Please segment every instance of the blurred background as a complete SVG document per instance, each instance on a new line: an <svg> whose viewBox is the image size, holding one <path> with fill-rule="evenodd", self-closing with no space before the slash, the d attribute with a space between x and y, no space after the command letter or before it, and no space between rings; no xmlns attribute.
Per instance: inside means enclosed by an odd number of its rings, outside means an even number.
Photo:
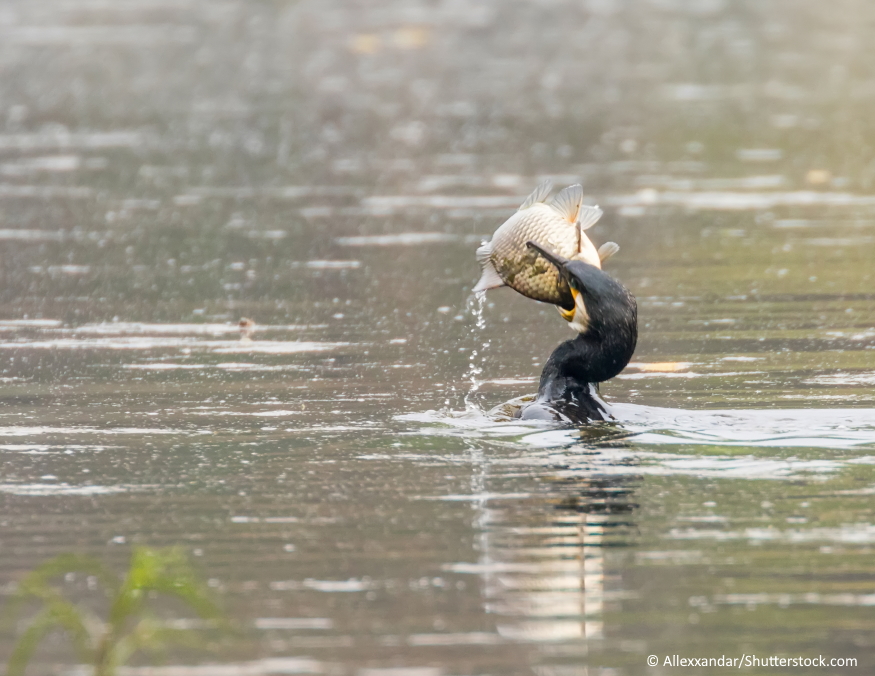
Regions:
<svg viewBox="0 0 875 676"><path fill-rule="evenodd" d="M405 0L255 0L0 0L0 589L10 597L26 572L59 553L91 554L121 573L134 546L181 545L241 632L157 659L136 654L121 674L262 674L619 676L668 673L646 665L647 655L823 654L873 664L873 448L875 197L875 6L862 0ZM597 246L612 239L622 250L606 267L638 296L641 335L634 363L601 391L630 424L571 434L494 423L482 411L532 390L549 351L571 335L554 310L503 289L489 292L481 326L468 296L480 273L473 252L545 177L562 186L577 182L606 215L589 233ZM40 644L29 674L87 674L62 631ZM86 578L71 575L61 585L69 599L101 608ZM7 658L28 616L0 637L0 658ZM186 610L171 603L158 609L169 622Z"/></svg>

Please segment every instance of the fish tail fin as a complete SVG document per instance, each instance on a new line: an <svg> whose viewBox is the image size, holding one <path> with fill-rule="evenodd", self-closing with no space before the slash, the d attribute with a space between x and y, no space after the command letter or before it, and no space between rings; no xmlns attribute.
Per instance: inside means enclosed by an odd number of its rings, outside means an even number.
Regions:
<svg viewBox="0 0 875 676"><path fill-rule="evenodd" d="M552 190L553 185L551 180L547 179L537 186L534 191L530 194L518 209L520 211L527 209L537 203L544 203Z"/></svg>
<svg viewBox="0 0 875 676"><path fill-rule="evenodd" d="M593 226L601 217L603 215L603 211L597 206L581 205L579 211L579 225L581 232L582 232Z"/></svg>
<svg viewBox="0 0 875 676"><path fill-rule="evenodd" d="M618 252L620 248L619 245L614 242L607 242L598 249L599 260L603 263Z"/></svg>
<svg viewBox="0 0 875 676"><path fill-rule="evenodd" d="M482 276L473 290L474 293L483 292L487 290L500 287L505 285L491 260L492 248L492 243L486 243L477 249L476 254L476 258L482 269Z"/></svg>
<svg viewBox="0 0 875 676"><path fill-rule="evenodd" d="M551 204L552 207L564 218L571 223L576 223L578 220L583 199L583 190L581 184L575 184L565 188L556 195Z"/></svg>

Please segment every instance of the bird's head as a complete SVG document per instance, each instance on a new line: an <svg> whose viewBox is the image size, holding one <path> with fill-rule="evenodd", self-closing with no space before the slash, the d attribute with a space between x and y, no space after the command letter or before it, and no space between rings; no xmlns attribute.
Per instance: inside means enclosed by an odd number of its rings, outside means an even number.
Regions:
<svg viewBox="0 0 875 676"><path fill-rule="evenodd" d="M625 333L634 325L637 336L637 306L634 296L621 284L598 268L582 261L569 259L555 253L534 241L528 241L527 246L538 253L556 267L560 276L569 286L575 305L571 308L559 308L562 315L577 332L585 336L590 335L605 337L618 330Z"/></svg>

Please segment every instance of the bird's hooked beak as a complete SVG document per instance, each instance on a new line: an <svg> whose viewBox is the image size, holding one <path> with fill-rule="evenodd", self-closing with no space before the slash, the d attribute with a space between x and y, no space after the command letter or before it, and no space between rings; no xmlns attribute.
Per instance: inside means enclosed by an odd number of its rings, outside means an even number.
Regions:
<svg viewBox="0 0 875 676"><path fill-rule="evenodd" d="M564 277L564 268L570 261L570 260L553 252L536 242L530 240L526 242L527 247L537 252L554 265Z"/></svg>
<svg viewBox="0 0 875 676"><path fill-rule="evenodd" d="M561 277L565 279L568 284L576 306L568 310L558 305L557 308L561 316L567 321L572 324L572 328L582 333L584 332L588 323L588 315L580 293L571 282L572 278L566 267L571 261L564 257L553 252L536 242L530 240L526 242L526 246L539 254L555 266Z"/></svg>

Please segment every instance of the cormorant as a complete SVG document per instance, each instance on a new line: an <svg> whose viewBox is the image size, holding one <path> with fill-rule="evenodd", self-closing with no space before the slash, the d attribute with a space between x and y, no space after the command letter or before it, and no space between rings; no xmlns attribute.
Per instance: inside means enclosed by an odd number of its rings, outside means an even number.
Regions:
<svg viewBox="0 0 875 676"><path fill-rule="evenodd" d="M562 308L562 314L578 333L577 337L560 344L552 353L542 371L538 394L534 401L519 409L515 416L524 419L544 419L575 423L582 423L612 419L609 408L599 396L597 384L618 375L632 358L637 340L637 304L634 296L621 284L598 268L585 262L564 258L529 240L526 245L554 264L571 289L575 306Z"/></svg>

